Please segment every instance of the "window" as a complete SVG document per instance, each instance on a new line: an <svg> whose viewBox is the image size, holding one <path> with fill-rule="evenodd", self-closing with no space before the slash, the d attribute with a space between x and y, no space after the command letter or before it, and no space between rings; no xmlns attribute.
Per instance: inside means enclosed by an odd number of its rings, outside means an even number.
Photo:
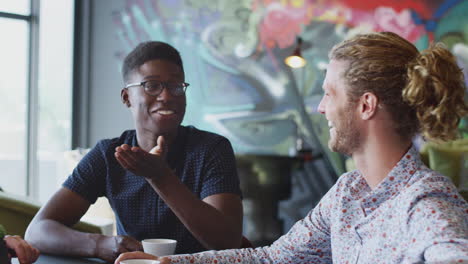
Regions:
<svg viewBox="0 0 468 264"><path fill-rule="evenodd" d="M27 137L27 123L28 109L27 102L29 71L28 67L30 54L29 44L30 24L30 17L16 14L4 14L0 13L0 33L2 37L2 45L0 51L0 73L0 95L3 99L0 105L0 136L3 140L3 146L0 150L0 167L2 172L0 175L0 185L4 190L22 195L27 195L27 153L26 149ZM3 1L0 5L0 10L11 10L26 13L25 0L22 5L20 1Z"/></svg>
<svg viewBox="0 0 468 264"><path fill-rule="evenodd" d="M2 1L2 3L0 3L0 12L4 12L6 13L22 15L26 16L30 15L30 0L16 0L14 1Z"/></svg>
<svg viewBox="0 0 468 264"><path fill-rule="evenodd" d="M0 186L6 192L33 197L44 203L52 195L59 185L57 173L60 169L60 163L63 158L63 152L71 148L72 71L74 0L68 0L15 0L15 1L0 1L0 33L3 37L0 52L0 77L0 95L4 99L0 107L0 136L3 140L3 146L0 150Z"/></svg>

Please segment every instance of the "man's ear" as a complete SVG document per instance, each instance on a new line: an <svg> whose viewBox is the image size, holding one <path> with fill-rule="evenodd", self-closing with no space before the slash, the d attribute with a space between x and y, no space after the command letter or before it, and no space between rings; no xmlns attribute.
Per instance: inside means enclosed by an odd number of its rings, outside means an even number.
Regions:
<svg viewBox="0 0 468 264"><path fill-rule="evenodd" d="M132 106L131 105L129 100L129 96L128 91L127 89L122 89L121 92L121 99L122 103L126 105L128 107Z"/></svg>
<svg viewBox="0 0 468 264"><path fill-rule="evenodd" d="M365 92L360 98L359 107L359 114L362 120L368 120L370 119L376 114L378 106L379 101L377 97L374 93L369 92Z"/></svg>

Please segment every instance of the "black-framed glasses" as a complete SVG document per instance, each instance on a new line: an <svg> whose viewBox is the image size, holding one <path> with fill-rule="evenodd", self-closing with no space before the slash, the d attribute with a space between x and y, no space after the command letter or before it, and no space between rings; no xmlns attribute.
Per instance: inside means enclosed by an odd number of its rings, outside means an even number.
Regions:
<svg viewBox="0 0 468 264"><path fill-rule="evenodd" d="M154 80L148 80L143 82L135 83L128 84L123 88L128 89L129 87L140 86L144 87L144 91L149 95L153 96L157 96L162 93L163 89L165 88L174 96L181 96L185 94L186 90L189 85L189 83L182 82L176 83L166 82L162 82Z"/></svg>

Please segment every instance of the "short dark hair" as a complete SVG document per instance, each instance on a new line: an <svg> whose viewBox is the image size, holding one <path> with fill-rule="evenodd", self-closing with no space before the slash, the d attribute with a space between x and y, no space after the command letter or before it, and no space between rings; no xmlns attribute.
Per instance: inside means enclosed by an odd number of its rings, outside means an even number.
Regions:
<svg viewBox="0 0 468 264"><path fill-rule="evenodd" d="M122 68L122 74L124 82L127 82L129 78L131 73L136 69L148 61L160 59L165 60L172 62L181 67L182 72L184 71L183 67L183 63L179 52L172 46L164 42L156 41L148 41L146 42L142 42L125 57Z"/></svg>

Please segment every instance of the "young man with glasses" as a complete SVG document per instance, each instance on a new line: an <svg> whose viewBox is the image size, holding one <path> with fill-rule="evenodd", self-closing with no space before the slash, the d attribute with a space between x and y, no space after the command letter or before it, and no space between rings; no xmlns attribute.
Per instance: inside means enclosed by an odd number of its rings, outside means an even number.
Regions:
<svg viewBox="0 0 468 264"><path fill-rule="evenodd" d="M40 211L29 226L26 237L31 243L44 253L100 258L112 262L120 253L142 249L140 240L148 238L171 238L177 240L176 253L188 253L212 249L236 248L240 246L242 229L242 206L233 150L228 140L222 136L199 130L191 126L181 126L186 107L185 91L189 85L185 80L183 65L178 51L166 43L153 41L140 44L125 58L122 71L125 85L121 92L122 103L132 112L135 130L125 131L120 137L100 141L80 162L62 187ZM90 234L74 231L70 227L78 221L99 196L107 196L116 215L118 236L112 237L96 234Z"/></svg>

